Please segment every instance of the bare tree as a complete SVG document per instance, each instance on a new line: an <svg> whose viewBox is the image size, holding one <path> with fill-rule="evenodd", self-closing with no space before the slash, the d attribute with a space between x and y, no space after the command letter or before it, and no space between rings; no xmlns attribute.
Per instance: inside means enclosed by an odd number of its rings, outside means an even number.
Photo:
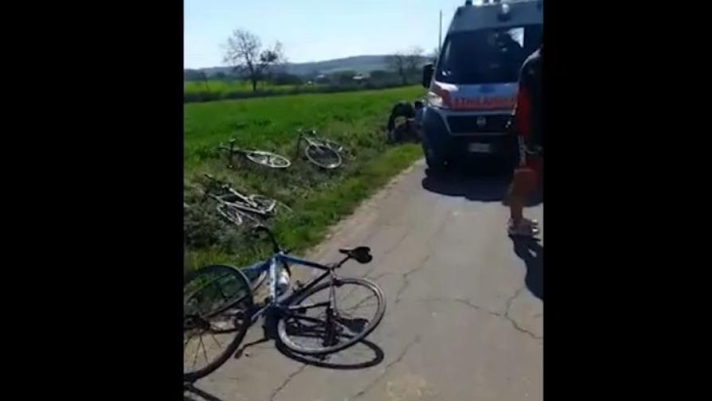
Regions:
<svg viewBox="0 0 712 401"><path fill-rule="evenodd" d="M408 77L418 72L418 69L422 63L422 56L423 50L417 46L407 51L403 52L398 52L392 55L386 56L386 62L390 69L399 75L404 86L408 84Z"/></svg>
<svg viewBox="0 0 712 401"><path fill-rule="evenodd" d="M407 85L406 61L405 60L406 58L404 54L400 52L394 54L386 56L386 62L389 68L401 77L403 85Z"/></svg>
<svg viewBox="0 0 712 401"><path fill-rule="evenodd" d="M250 80L252 86L253 92L257 92L257 84L261 81L265 80L283 64L285 60L281 43L277 42L273 47L263 50L261 40L255 35L250 32L236 28L232 33L224 47L225 47L224 63L232 67L233 71Z"/></svg>
<svg viewBox="0 0 712 401"><path fill-rule="evenodd" d="M406 65L406 69L408 74L417 74L419 70L423 63L424 58L422 54L424 52L422 48L418 47L413 47L406 52L406 60L405 58Z"/></svg>
<svg viewBox="0 0 712 401"><path fill-rule="evenodd" d="M206 88L206 90L209 94L210 93L209 80L207 74L203 71L202 70L199 72Z"/></svg>

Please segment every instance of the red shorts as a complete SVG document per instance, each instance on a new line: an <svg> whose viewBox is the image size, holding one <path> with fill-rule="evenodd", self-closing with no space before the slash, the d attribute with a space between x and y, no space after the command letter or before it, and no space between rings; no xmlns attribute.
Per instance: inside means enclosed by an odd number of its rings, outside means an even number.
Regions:
<svg viewBox="0 0 712 401"><path fill-rule="evenodd" d="M539 182L541 181L543 170L543 157L530 156L526 158L525 165L517 168L514 173L514 183L518 190L524 193L528 193L534 190Z"/></svg>
<svg viewBox="0 0 712 401"><path fill-rule="evenodd" d="M526 167L533 170L539 175L542 173L543 169L543 157L535 156L527 156L526 159L525 163Z"/></svg>

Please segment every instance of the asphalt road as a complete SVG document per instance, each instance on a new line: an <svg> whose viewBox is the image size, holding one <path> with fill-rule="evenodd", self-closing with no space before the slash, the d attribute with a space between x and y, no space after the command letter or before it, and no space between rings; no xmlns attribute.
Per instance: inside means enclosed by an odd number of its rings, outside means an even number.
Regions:
<svg viewBox="0 0 712 401"><path fill-rule="evenodd" d="M363 245L372 247L373 263L363 265L353 262L342 267L341 275L366 276L379 283L387 297L387 311L381 325L368 337L368 341L323 360L288 357L278 351L272 341L250 345L210 376L196 383L197 387L216 399L227 401L324 401L381 400L394 401L439 400L515 401L543 399L543 298L542 275L543 242L515 242L506 235L505 228L508 213L501 201L507 184L504 179L455 176L444 180L428 177L422 160L362 206L352 217L338 226L332 236L310 255L326 262L336 259L336 248ZM539 219L543 233L543 204L527 208L528 216ZM248 333L245 344L259 340L263 334L257 324ZM192 394L192 399L205 398Z"/></svg>

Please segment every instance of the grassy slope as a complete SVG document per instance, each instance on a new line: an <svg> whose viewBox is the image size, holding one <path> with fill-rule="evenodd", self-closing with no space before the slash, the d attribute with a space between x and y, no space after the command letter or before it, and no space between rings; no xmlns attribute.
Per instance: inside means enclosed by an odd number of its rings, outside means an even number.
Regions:
<svg viewBox="0 0 712 401"><path fill-rule="evenodd" d="M262 243L257 243L216 218L213 204L199 203L200 177L204 171L228 180L245 193L259 193L276 198L290 205L295 213L287 218L280 218L273 225L282 245L299 251L318 243L331 225L350 212L363 199L420 156L419 147L414 145L391 147L384 145L383 128L392 104L399 100L413 100L423 93L419 86L387 90L328 94L318 94L192 104L185 104L185 172L186 199L192 208L186 215L186 268L193 268L209 263L246 263L266 254L267 250ZM295 130L300 127L315 128L322 135L335 139L348 147L353 154L341 169L331 172L320 171L295 155ZM275 171L246 165L237 171L227 170L215 147L234 136L241 146L274 151L290 158L293 164L287 171Z"/></svg>

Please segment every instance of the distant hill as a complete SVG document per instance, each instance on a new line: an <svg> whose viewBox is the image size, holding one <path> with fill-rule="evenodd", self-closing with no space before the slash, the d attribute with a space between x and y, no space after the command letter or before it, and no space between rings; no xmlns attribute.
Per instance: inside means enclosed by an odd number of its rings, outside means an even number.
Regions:
<svg viewBox="0 0 712 401"><path fill-rule="evenodd" d="M298 75L327 74L340 71L352 70L358 73L364 73L376 70L387 70L388 68L385 59L386 55L362 55L336 59L323 61L300 63L287 63L287 73ZM212 76L220 72L229 73L230 67L212 67L198 70L205 72L208 76ZM423 61L427 59L424 56Z"/></svg>

